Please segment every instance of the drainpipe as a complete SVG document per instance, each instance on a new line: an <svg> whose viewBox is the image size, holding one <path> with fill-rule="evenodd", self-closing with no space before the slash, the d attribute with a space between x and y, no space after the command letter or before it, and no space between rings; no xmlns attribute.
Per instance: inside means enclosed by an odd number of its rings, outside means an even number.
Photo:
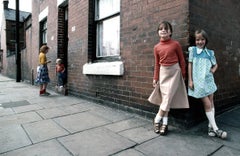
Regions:
<svg viewBox="0 0 240 156"><path fill-rule="evenodd" d="M19 34L19 0L16 0L16 47L15 45L16 49L16 82L20 82L21 80L21 56L20 49Z"/></svg>

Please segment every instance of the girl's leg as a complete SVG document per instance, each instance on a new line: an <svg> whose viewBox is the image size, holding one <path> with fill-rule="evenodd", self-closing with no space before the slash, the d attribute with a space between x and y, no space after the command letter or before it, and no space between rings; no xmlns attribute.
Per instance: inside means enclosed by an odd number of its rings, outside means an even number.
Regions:
<svg viewBox="0 0 240 156"><path fill-rule="evenodd" d="M44 92L43 91L43 85L41 83L40 88L40 92L39 92L41 96Z"/></svg>
<svg viewBox="0 0 240 156"><path fill-rule="evenodd" d="M211 109L213 113L214 117L215 115L215 110L213 98L214 98L214 94L212 94L208 96L209 99L211 103ZM212 128L212 124L211 126L210 121L208 127L211 128Z"/></svg>
<svg viewBox="0 0 240 156"><path fill-rule="evenodd" d="M215 133L214 137L215 135L223 139L225 139L227 136L227 132L220 130L219 129L216 124L215 118L214 114L212 110L213 99L211 99L211 97L213 98L213 94L212 96L211 95L209 99L209 96L207 97L202 98L202 100L203 102L206 115L212 127L214 133Z"/></svg>
<svg viewBox="0 0 240 156"><path fill-rule="evenodd" d="M165 113L166 112L162 111L159 107L159 110L155 117L153 121L154 128L154 132L156 133L160 133L160 131L161 123L160 123Z"/></svg>
<svg viewBox="0 0 240 156"><path fill-rule="evenodd" d="M167 127L168 123L168 113L170 112L166 111L163 111L163 110L159 108L159 111L156 116L154 120L154 129L155 133L160 133L160 135L166 135L168 130L168 125ZM162 125L160 125L161 120L163 120Z"/></svg>
<svg viewBox="0 0 240 156"><path fill-rule="evenodd" d="M209 98L210 97L204 97L203 99L202 97L202 102L203 102L206 115L214 131L218 130L218 128L216 124L214 115L212 111L212 107L211 106L212 104Z"/></svg>
<svg viewBox="0 0 240 156"><path fill-rule="evenodd" d="M43 90L45 95L49 95L51 93L46 92L46 90L48 83L44 83L43 86Z"/></svg>
<svg viewBox="0 0 240 156"><path fill-rule="evenodd" d="M155 119L154 120L155 123L160 123L160 122L165 115L166 113L166 111L164 111L159 108L158 114L157 112Z"/></svg>

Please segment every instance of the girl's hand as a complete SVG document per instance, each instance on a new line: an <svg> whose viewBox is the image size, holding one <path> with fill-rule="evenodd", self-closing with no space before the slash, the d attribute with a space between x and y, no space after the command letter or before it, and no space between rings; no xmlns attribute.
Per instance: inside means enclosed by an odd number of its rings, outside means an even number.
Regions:
<svg viewBox="0 0 240 156"><path fill-rule="evenodd" d="M153 87L156 87L158 82L155 80L153 80Z"/></svg>
<svg viewBox="0 0 240 156"><path fill-rule="evenodd" d="M188 85L191 90L195 89L194 88L194 86L193 81L189 81Z"/></svg>
<svg viewBox="0 0 240 156"><path fill-rule="evenodd" d="M215 72L216 71L212 68L211 67L210 71L213 75Z"/></svg>

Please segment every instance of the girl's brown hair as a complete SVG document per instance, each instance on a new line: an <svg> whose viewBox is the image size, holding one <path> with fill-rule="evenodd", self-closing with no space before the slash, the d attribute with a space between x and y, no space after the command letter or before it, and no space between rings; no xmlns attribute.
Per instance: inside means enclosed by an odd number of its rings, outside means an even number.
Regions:
<svg viewBox="0 0 240 156"><path fill-rule="evenodd" d="M196 30L194 36L195 34L195 39L197 34L201 34L205 39L206 40L205 47L207 45L208 41L208 34L206 33L207 32L202 29L198 29Z"/></svg>
<svg viewBox="0 0 240 156"><path fill-rule="evenodd" d="M169 22L165 21L163 21L158 25L157 32L160 30L160 26L163 25L166 30L170 30L171 34L170 37L172 36L172 26Z"/></svg>
<svg viewBox="0 0 240 156"><path fill-rule="evenodd" d="M47 45L43 45L40 49L40 52L46 52L49 48Z"/></svg>

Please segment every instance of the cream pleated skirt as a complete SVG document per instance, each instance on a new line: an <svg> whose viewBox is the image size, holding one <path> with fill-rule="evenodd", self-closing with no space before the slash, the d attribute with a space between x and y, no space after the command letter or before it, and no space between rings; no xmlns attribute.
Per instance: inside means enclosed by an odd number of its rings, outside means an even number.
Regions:
<svg viewBox="0 0 240 156"><path fill-rule="evenodd" d="M189 105L187 93L184 81L182 75L180 67L178 63L171 66L162 66L161 64L159 75L159 80L160 90L162 98L162 101L160 105L160 109L164 111L169 111L171 107L172 108L189 108Z"/></svg>

